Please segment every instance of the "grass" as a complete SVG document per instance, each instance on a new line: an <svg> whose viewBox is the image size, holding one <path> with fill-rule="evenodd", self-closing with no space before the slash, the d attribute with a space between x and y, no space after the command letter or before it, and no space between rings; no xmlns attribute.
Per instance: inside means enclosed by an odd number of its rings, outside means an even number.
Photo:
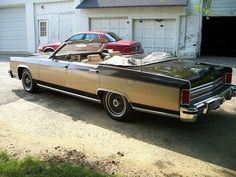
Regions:
<svg viewBox="0 0 236 177"><path fill-rule="evenodd" d="M33 157L25 157L23 160L15 159L6 153L4 152L0 152L0 177L54 177L110 177L114 176L106 173L98 172L83 166L74 165L70 163L60 162L52 162L40 160Z"/></svg>

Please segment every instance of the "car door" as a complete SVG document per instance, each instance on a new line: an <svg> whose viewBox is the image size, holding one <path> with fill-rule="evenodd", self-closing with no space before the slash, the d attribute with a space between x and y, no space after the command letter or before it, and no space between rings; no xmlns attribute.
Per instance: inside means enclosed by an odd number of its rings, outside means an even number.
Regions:
<svg viewBox="0 0 236 177"><path fill-rule="evenodd" d="M66 80L67 80L66 76L67 77L68 68L70 64L70 62L68 61L59 60L54 58L50 58L48 59L43 59L40 61L39 68L39 78L42 83L42 84L51 86L56 87L63 86L61 87L66 87L67 83Z"/></svg>
<svg viewBox="0 0 236 177"><path fill-rule="evenodd" d="M88 64L81 62L73 62L69 65L68 72L68 87L74 90L78 90L78 94L88 97L97 98L96 93L97 88L99 88L100 84L100 69L99 65Z"/></svg>

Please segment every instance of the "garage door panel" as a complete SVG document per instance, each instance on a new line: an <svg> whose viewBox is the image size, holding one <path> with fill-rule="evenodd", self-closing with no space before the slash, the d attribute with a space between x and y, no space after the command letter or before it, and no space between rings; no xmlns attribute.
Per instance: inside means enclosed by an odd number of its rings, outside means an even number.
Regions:
<svg viewBox="0 0 236 177"><path fill-rule="evenodd" d="M154 20L147 20L143 21L143 24L145 28L152 28L153 29L155 22Z"/></svg>
<svg viewBox="0 0 236 177"><path fill-rule="evenodd" d="M109 19L101 19L100 24L103 28L108 28L109 30Z"/></svg>
<svg viewBox="0 0 236 177"><path fill-rule="evenodd" d="M122 38L125 39L127 39L127 29L119 29L118 35Z"/></svg>
<svg viewBox="0 0 236 177"><path fill-rule="evenodd" d="M161 29L159 30L155 29L154 33L154 37L157 38L163 38L164 34L165 36L164 29Z"/></svg>
<svg viewBox="0 0 236 177"><path fill-rule="evenodd" d="M11 8L1 8L0 11L0 27L1 25L0 34L0 51L27 51L27 42L26 23L26 19L25 8L23 7L13 7Z"/></svg>
<svg viewBox="0 0 236 177"><path fill-rule="evenodd" d="M166 29L165 32L165 38L174 38L175 34L174 35L174 30L172 29Z"/></svg>
<svg viewBox="0 0 236 177"><path fill-rule="evenodd" d="M153 47L154 43L154 40L152 39L146 39L142 41L144 42L143 43L147 48L152 47Z"/></svg>
<svg viewBox="0 0 236 177"><path fill-rule="evenodd" d="M100 27L100 20L96 19L91 19L90 22L90 28L93 29L99 29Z"/></svg>
<svg viewBox="0 0 236 177"><path fill-rule="evenodd" d="M109 31L113 32L117 34L122 38L127 39L128 34L127 19L128 18L93 18L95 19L90 19L90 30L95 31Z"/></svg>
<svg viewBox="0 0 236 177"><path fill-rule="evenodd" d="M109 21L110 25L110 28L114 28L118 29L120 25L120 23L119 19L114 19L111 21Z"/></svg>
<svg viewBox="0 0 236 177"><path fill-rule="evenodd" d="M146 29L144 35L143 33L144 36L142 37L147 38L153 38L153 37L155 34L155 32L153 28L151 29Z"/></svg>
<svg viewBox="0 0 236 177"><path fill-rule="evenodd" d="M120 28L124 28L127 29L127 19L119 19L119 26Z"/></svg>
<svg viewBox="0 0 236 177"><path fill-rule="evenodd" d="M165 46L164 44L165 48L174 48L173 39L165 39Z"/></svg>
<svg viewBox="0 0 236 177"><path fill-rule="evenodd" d="M164 48L162 47L155 47L155 49L154 47L155 51L162 52L164 52Z"/></svg>
<svg viewBox="0 0 236 177"><path fill-rule="evenodd" d="M156 39L155 42L154 47L156 47L163 48L163 47L165 43L164 41L166 40L162 39Z"/></svg>
<svg viewBox="0 0 236 177"><path fill-rule="evenodd" d="M153 19L146 19L141 21L139 20L134 20L134 39L140 42L141 42L143 48L145 53L150 53L156 51L169 51L170 53L174 53L175 51L175 19L166 19L158 21Z"/></svg>

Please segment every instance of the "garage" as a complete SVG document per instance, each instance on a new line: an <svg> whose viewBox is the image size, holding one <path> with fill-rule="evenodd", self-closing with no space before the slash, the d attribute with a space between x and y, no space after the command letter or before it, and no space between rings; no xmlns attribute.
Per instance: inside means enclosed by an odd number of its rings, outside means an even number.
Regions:
<svg viewBox="0 0 236 177"><path fill-rule="evenodd" d="M20 7L0 8L0 26L1 24L0 33L0 52L13 52L11 51L18 52L23 52L27 51L27 40L26 23L26 19L25 8L22 6Z"/></svg>
<svg viewBox="0 0 236 177"><path fill-rule="evenodd" d="M236 56L236 49L235 44L236 38L235 33L236 29L235 25L236 21L236 17L204 17L203 20L203 31L202 36L203 34L202 41L202 54L205 55L212 55L231 56Z"/></svg>
<svg viewBox="0 0 236 177"><path fill-rule="evenodd" d="M134 29L133 27L134 35L134 40L141 42L143 48L145 53L150 53L154 51L168 52L174 54L175 54L176 50L175 49L175 19L147 19L143 20L141 19L138 19L134 20Z"/></svg>
<svg viewBox="0 0 236 177"><path fill-rule="evenodd" d="M127 20L128 22L127 18L91 18L90 21L90 30L93 31L108 31L113 32L119 35L121 38L126 39L128 38L128 33Z"/></svg>
<svg viewBox="0 0 236 177"><path fill-rule="evenodd" d="M212 1L211 14L208 15L203 17L202 30L202 35L201 54L204 55L214 55L227 56L231 56L235 57L236 55L236 49L235 45L236 37L235 33L236 29L235 25L236 21L236 5L235 0L219 0L217 1Z"/></svg>

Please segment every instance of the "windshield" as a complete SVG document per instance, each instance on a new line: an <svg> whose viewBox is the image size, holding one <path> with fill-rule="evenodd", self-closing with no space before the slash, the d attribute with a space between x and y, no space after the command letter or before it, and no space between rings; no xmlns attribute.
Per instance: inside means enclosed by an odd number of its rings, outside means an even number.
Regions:
<svg viewBox="0 0 236 177"><path fill-rule="evenodd" d="M177 59L177 58L168 53L162 52L153 52L152 54L146 55L142 55L124 56L114 56L111 58L102 62L102 64L110 65L123 66L136 66L147 65L155 63L167 61Z"/></svg>
<svg viewBox="0 0 236 177"><path fill-rule="evenodd" d="M104 43L87 43L89 44L83 43L69 43L67 44L59 50L56 54L56 56L60 56L72 54L72 55L74 54L91 53L103 51L102 50L104 46Z"/></svg>
<svg viewBox="0 0 236 177"><path fill-rule="evenodd" d="M123 39L116 34L112 32L109 32L105 34L107 38L110 42L115 42Z"/></svg>

